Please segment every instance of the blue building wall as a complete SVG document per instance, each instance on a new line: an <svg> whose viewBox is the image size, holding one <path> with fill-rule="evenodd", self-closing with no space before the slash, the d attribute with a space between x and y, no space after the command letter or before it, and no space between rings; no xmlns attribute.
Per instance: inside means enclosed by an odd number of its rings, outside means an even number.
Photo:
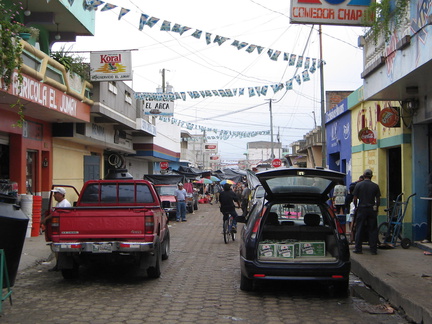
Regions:
<svg viewBox="0 0 432 324"><path fill-rule="evenodd" d="M345 184L350 184L352 179L351 172L351 149L352 145L351 138L351 115L348 109L348 100L345 99L335 107L326 113L326 130L327 158L329 169L341 172L346 173Z"/></svg>

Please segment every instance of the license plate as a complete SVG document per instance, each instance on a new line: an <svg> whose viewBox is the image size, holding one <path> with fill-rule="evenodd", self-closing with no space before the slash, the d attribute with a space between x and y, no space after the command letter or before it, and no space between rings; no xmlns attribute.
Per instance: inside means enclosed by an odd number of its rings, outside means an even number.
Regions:
<svg viewBox="0 0 432 324"><path fill-rule="evenodd" d="M112 251L112 244L110 243L95 243L94 242L92 251L95 253L111 253Z"/></svg>

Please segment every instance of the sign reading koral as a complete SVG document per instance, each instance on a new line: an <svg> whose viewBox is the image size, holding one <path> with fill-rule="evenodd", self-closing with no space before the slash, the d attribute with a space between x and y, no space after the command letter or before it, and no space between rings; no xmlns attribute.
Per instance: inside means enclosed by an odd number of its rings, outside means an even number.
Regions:
<svg viewBox="0 0 432 324"><path fill-rule="evenodd" d="M279 167L283 166L282 165L282 161L279 159L273 159L272 162L272 166L276 168Z"/></svg>
<svg viewBox="0 0 432 324"><path fill-rule="evenodd" d="M131 51L114 51L110 52L90 52L90 75L91 81L109 81L132 80L132 74Z"/></svg>
<svg viewBox="0 0 432 324"><path fill-rule="evenodd" d="M148 100L144 102L144 106L143 107L145 116L146 115L152 115L169 116L173 116L174 110L174 102L172 101L152 101Z"/></svg>
<svg viewBox="0 0 432 324"><path fill-rule="evenodd" d="M307 24L340 25L363 26L365 25L364 18L366 10L373 0L291 0L291 23Z"/></svg>
<svg viewBox="0 0 432 324"><path fill-rule="evenodd" d="M169 165L169 162L163 161L159 163L160 168L161 170L165 170L168 169Z"/></svg>

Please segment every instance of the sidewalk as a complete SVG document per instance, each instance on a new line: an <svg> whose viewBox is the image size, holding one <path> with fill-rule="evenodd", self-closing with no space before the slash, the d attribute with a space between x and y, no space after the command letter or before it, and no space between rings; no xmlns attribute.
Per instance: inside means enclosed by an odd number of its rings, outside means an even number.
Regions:
<svg viewBox="0 0 432 324"><path fill-rule="evenodd" d="M393 249L382 249L378 250L378 255L374 256L369 253L367 246L364 246L364 254L358 255L351 253L352 267L352 272L359 277L368 285L379 294L385 298L393 306L404 311L408 317L418 323L432 323L432 255L425 255L424 251L432 251L432 244L424 244L418 243L408 249L404 249L399 246ZM26 238L20 262L18 273L32 266L39 262L48 261L52 259L50 248L46 244L44 236Z"/></svg>

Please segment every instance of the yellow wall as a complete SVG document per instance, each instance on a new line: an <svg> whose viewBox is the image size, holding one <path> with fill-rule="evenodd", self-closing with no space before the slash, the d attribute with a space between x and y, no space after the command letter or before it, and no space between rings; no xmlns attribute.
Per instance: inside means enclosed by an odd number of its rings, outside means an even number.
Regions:
<svg viewBox="0 0 432 324"><path fill-rule="evenodd" d="M84 184L84 157L92 154L93 153L99 154L101 158L101 167L100 174L103 174L103 150L98 148L87 146L69 141L53 138L53 184L73 185L79 192ZM73 190L67 188L67 193L66 197L71 203L77 200L77 196Z"/></svg>
<svg viewBox="0 0 432 324"><path fill-rule="evenodd" d="M401 146L402 191L404 194L404 202L411 193L412 189L412 180L411 176L412 172L412 153L411 144L407 139L411 131L407 126L410 122L409 118L401 119L401 127L384 127L378 120L378 112L386 107L399 107L399 102L382 101L380 102L364 102L352 108L351 107L352 137L352 170L353 180L357 180L364 170L368 168L372 170L374 175L372 180L380 186L382 197L379 215L385 215L384 209L387 207L387 198L388 176L387 172L388 164L392 162L387 160L387 149ZM363 127L366 127L375 133L376 143L370 144L365 144L359 139L358 134ZM411 222L412 215L408 209L404 222ZM400 108L402 117L406 113Z"/></svg>

